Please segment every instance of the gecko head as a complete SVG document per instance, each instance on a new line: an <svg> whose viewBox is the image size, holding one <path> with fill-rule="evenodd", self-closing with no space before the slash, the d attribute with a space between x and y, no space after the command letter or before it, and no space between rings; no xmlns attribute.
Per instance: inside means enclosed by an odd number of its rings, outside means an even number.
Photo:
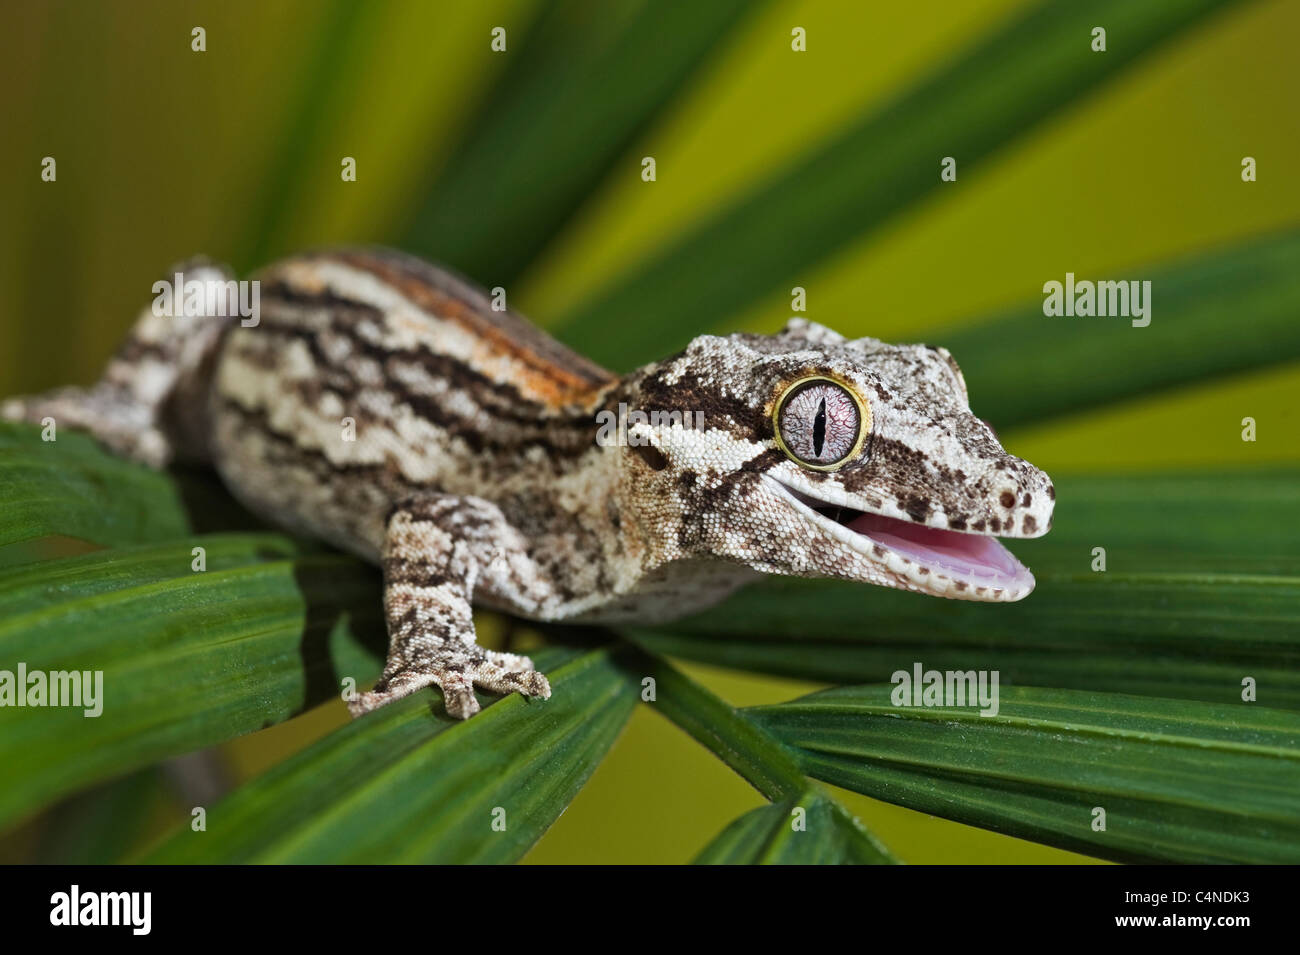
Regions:
<svg viewBox="0 0 1300 955"><path fill-rule="evenodd" d="M777 335L700 336L679 355L630 375L620 397L643 416L629 421L622 465L627 497L659 559L711 556L770 573L855 580L954 598L993 601L1018 601L1033 590L1034 576L996 538L1033 538L1050 530L1056 492L1047 474L1005 451L989 425L971 413L963 375L946 349L917 345L890 345L871 338L849 340L824 326L794 318Z"/></svg>

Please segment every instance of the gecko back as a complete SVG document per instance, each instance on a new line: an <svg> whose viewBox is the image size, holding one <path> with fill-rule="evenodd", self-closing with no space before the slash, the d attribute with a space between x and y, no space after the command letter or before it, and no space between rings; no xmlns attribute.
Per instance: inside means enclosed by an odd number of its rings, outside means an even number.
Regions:
<svg viewBox="0 0 1300 955"><path fill-rule="evenodd" d="M211 396L217 466L232 492L269 519L371 558L379 552L385 519L393 504L430 491L499 497L534 464L543 468L580 457L592 448L592 404L614 378L507 310L494 310L490 296L459 277L401 253L381 249L310 254L284 260L261 272L260 324L231 329L218 361Z"/></svg>

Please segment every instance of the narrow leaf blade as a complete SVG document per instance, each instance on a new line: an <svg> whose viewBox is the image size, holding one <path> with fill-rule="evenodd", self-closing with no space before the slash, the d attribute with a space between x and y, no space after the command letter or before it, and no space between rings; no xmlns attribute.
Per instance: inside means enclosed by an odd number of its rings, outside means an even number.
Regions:
<svg viewBox="0 0 1300 955"><path fill-rule="evenodd" d="M448 264L493 286L514 279L563 225L630 143L662 110L720 40L759 5L741 0L721 0L701 5L640 3L627 6L592 5L588 0L567 0L546 5L512 57L512 65L477 113L479 119L416 213L404 246L422 255ZM636 176L639 167L631 164L624 173Z"/></svg>
<svg viewBox="0 0 1300 955"><path fill-rule="evenodd" d="M77 674L98 702L87 706L5 706L1 711L0 760L25 769L0 790L0 824L19 818L62 793L286 719L310 705L340 694L340 678L350 675L360 683L378 673L384 642L377 572L355 560L338 555L294 555L294 544L276 534L192 537L185 541L105 551L12 569L0 576L0 658L16 671ZM206 547L208 571L191 571L194 544Z"/></svg>
<svg viewBox="0 0 1300 955"><path fill-rule="evenodd" d="M123 546L173 539L185 533L255 529L265 526L231 497L214 474L205 470L179 468L165 474L110 454L87 435L64 428L57 431L57 441L43 442L41 429L28 424L0 421L0 540L0 547L53 536L67 537L104 546ZM0 565L15 562L0 556Z"/></svg>
<svg viewBox="0 0 1300 955"><path fill-rule="evenodd" d="M896 864L896 860L875 841L842 807L815 789L808 789L800 796L759 808L743 815L726 827L694 860L694 864L721 865L759 864L798 865L825 864Z"/></svg>
<svg viewBox="0 0 1300 955"><path fill-rule="evenodd" d="M1029 687L1001 688L997 715L985 716L972 706L921 707L892 705L894 686L838 687L785 704L746 710L748 715L799 752L801 763L810 775L873 797L978 826L1117 861L1246 862L1296 863L1300 855L1300 715L1243 703L1233 706Z"/></svg>
<svg viewBox="0 0 1300 955"><path fill-rule="evenodd" d="M730 667L831 682L882 681L916 661L942 669L999 669L1008 682L1229 702L1239 699L1244 677L1257 680L1262 701L1277 707L1300 710L1300 578L1201 576L1041 576L1037 591L1025 601L1011 605L956 602L844 583L785 580L766 582L706 614L663 629L624 631L629 638L650 651Z"/></svg>
<svg viewBox="0 0 1300 955"><path fill-rule="evenodd" d="M1150 324L1132 328L1133 318L1044 316L1044 299L1037 299L1022 308L947 332L937 331L928 337L948 348L961 364L976 412L1001 429L1043 421L1067 413L1116 402L1138 395L1249 370L1300 356L1300 267L1300 229L1205 253L1150 270L1138 267L1126 271L1151 285L1144 296ZM1052 277L1063 284L1065 275Z"/></svg>
<svg viewBox="0 0 1300 955"><path fill-rule="evenodd" d="M57 432L57 441L42 442L40 430L29 425L0 422L0 513L0 546L59 533L109 546L178 536L190 529L180 493L166 476L107 454L88 437L65 429Z"/></svg>
<svg viewBox="0 0 1300 955"><path fill-rule="evenodd" d="M620 732L638 698L636 686L609 648L580 654L566 650L543 651L534 658L550 677L554 695L547 701L528 700L517 694L494 700L483 696L484 710L463 723L431 711L424 694L397 702L346 726L237 791L209 812L206 833L182 829L144 860L152 863L211 862L373 863L378 862L487 863L517 861L569 804Z"/></svg>

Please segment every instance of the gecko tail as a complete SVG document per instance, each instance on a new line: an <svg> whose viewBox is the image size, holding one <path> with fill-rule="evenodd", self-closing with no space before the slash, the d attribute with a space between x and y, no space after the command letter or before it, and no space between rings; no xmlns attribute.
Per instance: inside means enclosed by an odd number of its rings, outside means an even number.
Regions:
<svg viewBox="0 0 1300 955"><path fill-rule="evenodd" d="M140 314L129 335L108 364L100 380L88 388L68 387L32 396L12 398L0 403L0 418L87 432L115 453L160 469L174 462L206 463L211 460L210 444L211 426L208 395L219 346L233 319L226 304L231 290L238 290L232 272L205 259L193 259L175 267L168 279L154 285L155 298Z"/></svg>

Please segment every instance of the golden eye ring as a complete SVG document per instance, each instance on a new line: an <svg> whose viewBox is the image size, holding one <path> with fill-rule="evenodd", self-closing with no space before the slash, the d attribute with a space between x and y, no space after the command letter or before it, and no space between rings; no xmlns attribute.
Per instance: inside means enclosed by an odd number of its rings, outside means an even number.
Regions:
<svg viewBox="0 0 1300 955"><path fill-rule="evenodd" d="M871 429L872 419L869 405L853 387L841 380L822 375L800 377L785 387L774 405L771 416L775 442L785 455L803 468L826 472L838 470L859 454ZM783 413L791 407L791 401L813 389L821 388L821 413L825 413L825 397L842 395L848 398L856 417L856 433L847 442L841 437L838 443L848 448L833 460L823 462L810 459L799 452L786 435L789 425L783 427Z"/></svg>

